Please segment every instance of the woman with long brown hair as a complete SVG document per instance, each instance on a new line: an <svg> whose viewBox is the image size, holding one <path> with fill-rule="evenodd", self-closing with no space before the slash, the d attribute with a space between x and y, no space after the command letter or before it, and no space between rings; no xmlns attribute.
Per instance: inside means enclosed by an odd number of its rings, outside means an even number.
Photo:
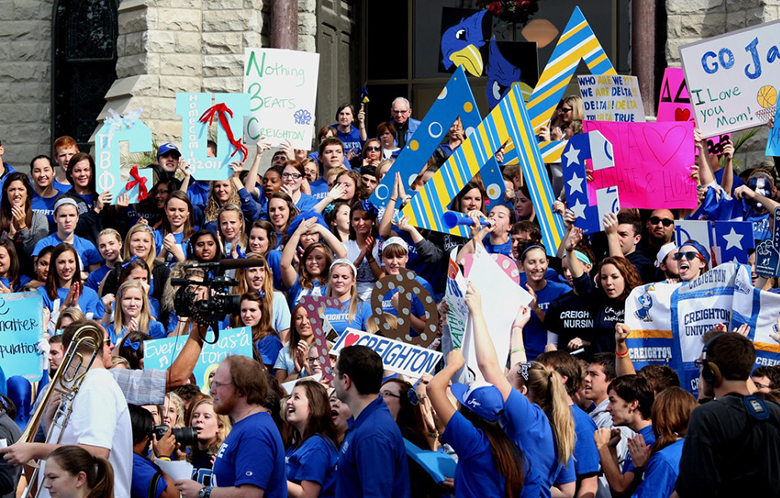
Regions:
<svg viewBox="0 0 780 498"><path fill-rule="evenodd" d="M94 456L79 446L74 445L60 446L50 453L46 459L46 468L44 486L48 491L50 495L59 498L114 498L114 474L112 466L107 459Z"/></svg>
<svg viewBox="0 0 780 498"><path fill-rule="evenodd" d="M233 318L235 328L245 326L251 328L252 340L254 346L260 354L263 363L270 372L283 345L272 324L272 312L267 300L258 292L249 291L240 297L240 314Z"/></svg>
<svg viewBox="0 0 780 498"><path fill-rule="evenodd" d="M169 194L165 202L164 215L159 229L154 232L155 247L158 260L166 263L170 268L174 263L185 261L186 257L185 245L194 231L193 212L193 207L189 198L186 193L178 190Z"/></svg>
<svg viewBox="0 0 780 498"><path fill-rule="evenodd" d="M288 497L307 498L335 496L336 486L336 467L338 456L336 443L337 435L331 415L331 408L326 390L320 383L313 380L303 379L297 382L286 404L286 420L294 428L292 442L286 453L288 488Z"/></svg>
<svg viewBox="0 0 780 498"><path fill-rule="evenodd" d="M0 202L0 232L3 238L8 238L18 243L18 249L23 250L26 255L32 254L35 244L48 235L49 229L48 220L44 214L32 210L31 206L34 193L33 187L25 174L20 172L13 172L8 175L3 184L2 191L2 198Z"/></svg>

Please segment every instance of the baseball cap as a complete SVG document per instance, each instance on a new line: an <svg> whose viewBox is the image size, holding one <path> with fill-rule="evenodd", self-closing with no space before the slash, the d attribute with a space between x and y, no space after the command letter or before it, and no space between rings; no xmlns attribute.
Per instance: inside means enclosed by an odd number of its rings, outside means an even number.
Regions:
<svg viewBox="0 0 780 498"><path fill-rule="evenodd" d="M174 145L170 143L165 143L159 146L157 157L159 157L167 153L174 152L180 157L182 156L178 148Z"/></svg>
<svg viewBox="0 0 780 498"><path fill-rule="evenodd" d="M676 249L676 245L672 241L661 246L657 254L657 258L655 262L655 267L660 267L660 264L663 262L670 252Z"/></svg>
<svg viewBox="0 0 780 498"><path fill-rule="evenodd" d="M504 408L504 400L500 391L494 386L486 382L476 382L470 385L456 383L451 386L451 391L461 403L463 405L482 418L489 421L498 421Z"/></svg>

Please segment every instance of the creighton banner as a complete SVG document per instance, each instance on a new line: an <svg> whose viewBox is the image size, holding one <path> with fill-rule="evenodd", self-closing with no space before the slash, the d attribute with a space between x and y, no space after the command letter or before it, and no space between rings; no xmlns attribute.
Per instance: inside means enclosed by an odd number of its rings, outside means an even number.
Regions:
<svg viewBox="0 0 780 498"><path fill-rule="evenodd" d="M287 139L295 149L311 149L316 101L319 61L319 54L299 51L261 48L247 48L245 52L244 67L244 92L249 94L251 117L245 121L244 136L248 143L255 144L260 137L266 137L272 145L279 145Z"/></svg>
<svg viewBox="0 0 780 498"><path fill-rule="evenodd" d="M355 345L363 345L369 347L381 356L385 369L418 379L425 373L433 373L436 366L442 357L442 353L437 351L410 344L397 340L391 339L350 328L347 328L336 343L330 353L338 355L343 348Z"/></svg>
<svg viewBox="0 0 780 498"><path fill-rule="evenodd" d="M687 284L680 287L671 295L671 319L673 336L672 347L672 367L677 371L683 388L697 394L699 386L699 370L693 362L700 358L704 344L702 339L705 334L718 324L725 323L730 331L741 324L754 322L754 294L749 267L733 263L725 263L713 269Z"/></svg>
<svg viewBox="0 0 780 498"><path fill-rule="evenodd" d="M631 331L626 341L630 356L637 370L649 365L669 365L672 360L672 331L670 307L672 293L679 287L680 283L670 283L661 282L645 285L634 288L625 302L625 323L630 327Z"/></svg>

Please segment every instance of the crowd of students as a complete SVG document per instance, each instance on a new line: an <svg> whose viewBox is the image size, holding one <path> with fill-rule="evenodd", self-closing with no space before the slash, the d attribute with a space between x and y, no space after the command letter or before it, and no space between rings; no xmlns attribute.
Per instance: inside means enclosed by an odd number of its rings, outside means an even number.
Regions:
<svg viewBox="0 0 780 498"><path fill-rule="evenodd" d="M722 158L709 156L703 138L695 135L699 154L690 172L700 182L698 210L627 210L605 216L603 233L583 237L561 190L559 165L550 165L550 177L567 230L555 257L548 256L529 191L517 164L502 164L506 193L503 201L490 203L479 175L469 182L449 207L474 219L470 239L415 228L399 211L466 139L458 120L411 186L404 184L391 165L419 125L406 98L392 102L390 118L369 139L364 111L341 105L334 125L320 129L316 152L281 147L261 176L261 158L271 147L262 139L250 168L234 162L229 181L197 182L174 144L163 144L152 167L156 180L147 197L136 204L96 192L94 160L66 136L55 141L52 155L33 158L28 176L3 163L0 203L0 293L38 290L43 300L47 338L40 346L50 362L38 386L21 378L1 379L0 437L9 444L0 463L0 496L13 496L20 474L15 466L33 459L46 460L40 493L63 497L82 496L225 498L236 496L545 496L696 496L703 489L716 496L742 490L776 489L778 433L780 368L764 366L752 373L756 353L744 334L716 330L707 336L701 363L704 406L683 390L673 369L655 366L635 372L626 348L625 301L632 289L646 282L690 282L710 269L711 251L696 240L673 243L674 220L737 213L753 223L757 242L770 236L769 214L777 206L774 168L756 168L737 176L732 167L733 146L726 146ZM304 296L329 296L341 303L321 313L338 337L349 327L379 334L370 301L378 279L412 269L421 288L439 304L438 336L429 345L447 354L436 375L413 379L385 371L380 357L368 348L352 345L333 358L333 380L324 374L311 322L315 314L300 303ZM458 260L480 248L515 259L523 288L533 297L504 334L510 346L509 358L497 358L478 291L470 286L465 298L473 323L477 364L467 368L461 351L452 347L443 299L451 250ZM201 281L212 271L189 264L251 258L257 263L234 271L239 307L219 328L250 327L254 358L230 356L204 381L191 375L203 343L204 327L175 310L173 277ZM53 413L42 425L64 435L61 446L46 443L43 428L34 442L15 442L77 333L91 334L100 351L64 429ZM406 308L396 290L382 293L381 322L408 318L413 336L422 332L429 320L420 291ZM581 132L582 102L574 96L563 99L539 139L566 138ZM167 372L143 370L145 340L184 336L186 345ZM436 451L458 462L453 476L441 481L412 454ZM192 479L173 479L155 462L184 459L193 465ZM388 206L375 206L368 197L388 173L394 181ZM754 275L754 285L770 290L776 282ZM714 427L716 417L731 417L728 430ZM177 429L195 428L189 442ZM202 299L207 293L202 286L192 290Z"/></svg>

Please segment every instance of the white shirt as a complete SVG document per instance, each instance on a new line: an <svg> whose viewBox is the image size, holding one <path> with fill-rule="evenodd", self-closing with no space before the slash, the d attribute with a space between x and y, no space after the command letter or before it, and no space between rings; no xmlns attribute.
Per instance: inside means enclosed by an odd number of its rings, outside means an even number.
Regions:
<svg viewBox="0 0 780 498"><path fill-rule="evenodd" d="M103 368L90 370L87 374L73 402L73 410L64 430L56 423L53 428L50 442L64 445L71 444L81 444L105 448L110 451L108 459L114 470L114 498L130 498L133 459L132 442L132 431L127 402L117 383L109 371ZM43 498L49 498L48 490L43 488L38 495ZM41 462L39 481L45 473L45 463Z"/></svg>
<svg viewBox="0 0 780 498"><path fill-rule="evenodd" d="M365 256L357 268L357 277L356 275L358 296L364 301L370 303L371 295L377 280L372 271ZM361 250L356 240L349 240L342 243L347 251L347 258L354 263L361 251ZM379 244L375 242L372 252L373 257L379 265L380 259L378 248Z"/></svg>

